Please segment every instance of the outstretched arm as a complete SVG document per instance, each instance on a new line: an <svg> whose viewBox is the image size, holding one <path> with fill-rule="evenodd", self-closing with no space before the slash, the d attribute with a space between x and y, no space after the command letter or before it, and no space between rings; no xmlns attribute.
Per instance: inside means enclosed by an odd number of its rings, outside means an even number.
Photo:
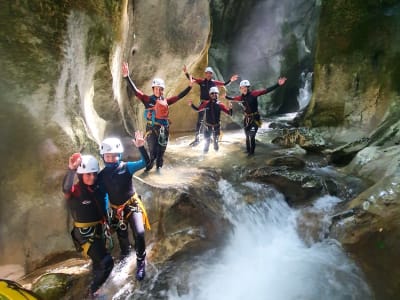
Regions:
<svg viewBox="0 0 400 300"><path fill-rule="evenodd" d="M199 107L195 106L190 98L188 101L189 106L194 110L198 112L199 111Z"/></svg>
<svg viewBox="0 0 400 300"><path fill-rule="evenodd" d="M190 75L190 82L188 87L177 95L166 99L166 100L169 106L173 104L187 95L192 88L193 84L195 81Z"/></svg>
<svg viewBox="0 0 400 300"><path fill-rule="evenodd" d="M127 80L128 84L134 92L137 97L144 103L148 103L149 101L149 97L142 92L142 91L138 89L129 75L129 67L127 62L124 62L122 66L122 73L123 77Z"/></svg>
<svg viewBox="0 0 400 300"><path fill-rule="evenodd" d="M286 77L280 77L278 80L278 82L272 86L265 88L267 89L260 90L256 90L251 92L252 95L254 96L258 96L266 94L285 84L285 83L287 79Z"/></svg>
<svg viewBox="0 0 400 300"><path fill-rule="evenodd" d="M229 102L229 107L228 109L224 103L219 103L219 105L222 111L231 116L232 116L233 111L232 110L232 104L233 103Z"/></svg>
<svg viewBox="0 0 400 300"><path fill-rule="evenodd" d="M186 65L184 65L183 68L183 73L184 71L186 78L187 76L187 79L191 80L191 76L188 72ZM195 82L199 84L203 81L203 79L197 78L192 77L194 81Z"/></svg>
<svg viewBox="0 0 400 300"><path fill-rule="evenodd" d="M150 163L150 159L146 150L144 146L145 142L144 136L143 135L140 131L136 131L135 133L135 137L132 141L134 144L138 149L141 155L141 159L137 161L133 162L127 162L127 168L130 173L133 174L137 171L144 168Z"/></svg>

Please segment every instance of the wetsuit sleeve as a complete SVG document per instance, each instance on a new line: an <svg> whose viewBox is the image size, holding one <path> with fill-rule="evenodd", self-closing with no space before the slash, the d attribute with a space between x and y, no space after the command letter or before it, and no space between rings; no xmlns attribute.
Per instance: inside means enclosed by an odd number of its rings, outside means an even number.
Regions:
<svg viewBox="0 0 400 300"><path fill-rule="evenodd" d="M212 80L215 85L218 86L222 86L226 85L225 82L217 80ZM227 84L231 83L230 82L230 79L229 82Z"/></svg>
<svg viewBox="0 0 400 300"><path fill-rule="evenodd" d="M69 169L63 180L62 188L63 192L63 193L68 195L72 192L72 188L76 172L76 170L73 170Z"/></svg>
<svg viewBox="0 0 400 300"><path fill-rule="evenodd" d="M124 78L127 80L128 84L134 92L136 97L140 99L144 104L147 104L149 101L149 96L144 94L141 90L138 89L130 77L131 76L128 76Z"/></svg>
<svg viewBox="0 0 400 300"><path fill-rule="evenodd" d="M279 87L279 85L277 82L276 84L272 86L265 89L252 91L251 94L254 96L258 97L258 96L266 94L273 91L274 90Z"/></svg>
<svg viewBox="0 0 400 300"><path fill-rule="evenodd" d="M192 109L196 111L199 111L199 107L195 106L192 102L191 107Z"/></svg>
<svg viewBox="0 0 400 300"><path fill-rule="evenodd" d="M225 99L233 101L238 101L236 102L242 101L241 96L242 95L234 96L234 97L226 95L225 98Z"/></svg>
<svg viewBox="0 0 400 300"><path fill-rule="evenodd" d="M219 105L222 111L223 111L227 114L231 116L232 116L232 109L228 109L225 105L226 104L220 103L219 104Z"/></svg>
<svg viewBox="0 0 400 300"><path fill-rule="evenodd" d="M188 94L192 87L190 86L189 85L186 89L181 92L176 96L171 97L166 99L166 100L168 104L169 105L173 104L179 100L181 99Z"/></svg>
<svg viewBox="0 0 400 300"><path fill-rule="evenodd" d="M209 102L210 101L203 101L198 108L198 111L204 111L206 107Z"/></svg>
<svg viewBox="0 0 400 300"><path fill-rule="evenodd" d="M197 84L201 84L203 80L203 79L196 78L192 77L192 78ZM188 77L186 78L190 80L190 74L189 73L185 73L185 76Z"/></svg>
<svg viewBox="0 0 400 300"><path fill-rule="evenodd" d="M137 171L146 167L150 162L149 156L148 156L147 152L143 146L138 148L142 158L140 160L133 162L127 162L126 164L128 171L132 174L133 174Z"/></svg>

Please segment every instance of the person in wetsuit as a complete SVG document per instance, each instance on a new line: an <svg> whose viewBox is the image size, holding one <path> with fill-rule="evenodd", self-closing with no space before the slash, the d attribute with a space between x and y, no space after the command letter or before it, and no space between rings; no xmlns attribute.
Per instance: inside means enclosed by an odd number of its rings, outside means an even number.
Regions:
<svg viewBox="0 0 400 300"><path fill-rule="evenodd" d="M233 97L224 95L226 99L238 102L243 106L244 112L244 117L243 124L246 137L246 151L249 156L254 154L255 149L256 145L255 141L255 137L259 127L261 126L261 122L259 113L258 108L258 97L268 93L285 84L287 79L285 77L281 77L276 84L272 86L265 89L256 90L250 91L250 84L249 80L242 80L239 85L241 94Z"/></svg>
<svg viewBox="0 0 400 300"><path fill-rule="evenodd" d="M194 81L190 80L190 85L176 96L165 98L163 95L165 87L164 79L156 78L153 79L152 84L153 95L149 96L145 94L136 87L129 75L128 63L124 63L122 69L123 77L127 80L129 85L133 90L137 98L141 100L145 107L145 117L147 121L146 130L146 138L150 154L150 163L146 168L147 171L153 167L155 160L157 169L162 168L164 162L163 157L168 143L169 133L169 106L175 103L188 94L192 87Z"/></svg>
<svg viewBox="0 0 400 300"><path fill-rule="evenodd" d="M205 69L205 78L192 78L200 87L200 101L199 106L204 101L210 100L209 90L212 87L226 86L232 82L236 81L238 77L236 74L231 76L230 80L225 82L212 79L214 72L210 66ZM195 137L194 141L190 143L190 146L194 146L198 145L199 141L200 130L204 117L204 111L199 111L195 131ZM183 71L188 79L190 76L185 65L184 64Z"/></svg>
<svg viewBox="0 0 400 300"><path fill-rule="evenodd" d="M106 194L100 187L97 180L99 168L98 161L92 155L82 155L75 153L69 158L68 171L63 180L62 189L64 194L72 217L74 221L74 226L71 235L77 250L92 260L92 281L90 287L90 292L93 297L100 287L106 280L113 269L114 263L113 259L107 250L103 233L103 229L106 219ZM75 174L77 174L79 181L74 185Z"/></svg>
<svg viewBox="0 0 400 300"><path fill-rule="evenodd" d="M146 167L150 160L148 155L144 147L144 140L143 136L140 132L136 132L133 142L140 152L141 156L140 160L132 162L122 162L121 157L124 150L121 141L117 138L110 137L102 141L100 148L100 153L104 160L105 166L99 173L99 184L104 187L108 195L109 202L111 207L111 219L112 227L116 230L122 257L123 258L129 255L131 247L128 234L128 224L132 231L135 243L136 257L137 261L136 276L137 280L143 280L145 276L145 259L146 255L145 234L145 224L147 229L150 229L146 211L140 198L135 191L133 186L132 177L135 172Z"/></svg>
<svg viewBox="0 0 400 300"><path fill-rule="evenodd" d="M209 99L202 102L199 107L196 107L190 100L189 103L194 110L205 113L205 134L204 132L205 142L203 152L207 154L211 140L211 134L213 137L213 142L214 150L217 151L219 150L219 145L218 145L220 133L220 121L221 111L231 116L232 114L232 107L230 102L229 110L223 103L218 101L219 91L217 87L211 87L209 91Z"/></svg>

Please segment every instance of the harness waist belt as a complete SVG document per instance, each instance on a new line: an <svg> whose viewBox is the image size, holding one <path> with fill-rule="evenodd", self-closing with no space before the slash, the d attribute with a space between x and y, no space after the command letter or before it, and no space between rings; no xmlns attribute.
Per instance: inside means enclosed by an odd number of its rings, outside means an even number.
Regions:
<svg viewBox="0 0 400 300"><path fill-rule="evenodd" d="M110 204L111 207L116 210L120 210L125 208L125 206L130 205L137 205L142 212L143 218L143 222L148 230L152 229L151 228L147 213L143 203L140 199L136 192L134 193L132 197L125 202L124 204L120 205L116 205ZM129 212L125 217L126 219L130 216L132 212Z"/></svg>
<svg viewBox="0 0 400 300"><path fill-rule="evenodd" d="M74 222L74 226L78 228L82 228L96 226L94 225L100 224L103 222L100 220L98 221L85 223L83 222Z"/></svg>

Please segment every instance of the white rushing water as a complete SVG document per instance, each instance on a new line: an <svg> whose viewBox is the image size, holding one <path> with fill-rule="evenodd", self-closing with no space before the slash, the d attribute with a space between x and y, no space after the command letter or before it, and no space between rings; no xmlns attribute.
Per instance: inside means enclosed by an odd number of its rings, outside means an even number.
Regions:
<svg viewBox="0 0 400 300"><path fill-rule="evenodd" d="M311 99L312 93L312 83L313 73L311 72L302 72L301 75L301 79L302 85L299 90L299 94L297 98L297 99L299 106L299 111L301 111L308 106L309 103Z"/></svg>
<svg viewBox="0 0 400 300"><path fill-rule="evenodd" d="M170 289L169 294L169 299L200 300L225 300L245 299L258 300L268 299L281 300L302 299L306 300L319 299L372 299L370 291L357 267L346 255L338 243L333 240L325 240L308 245L302 240L297 231L300 212L289 207L284 200L282 195L267 186L249 182L234 187L226 181L222 180L219 184L219 189L225 200L225 212L227 216L234 225L233 232L226 246L221 253L195 267L190 275L189 294L179 295L176 289ZM323 212L328 210L338 199L325 198L318 202L312 209ZM258 198L251 205L243 202L243 190L252 191Z"/></svg>

